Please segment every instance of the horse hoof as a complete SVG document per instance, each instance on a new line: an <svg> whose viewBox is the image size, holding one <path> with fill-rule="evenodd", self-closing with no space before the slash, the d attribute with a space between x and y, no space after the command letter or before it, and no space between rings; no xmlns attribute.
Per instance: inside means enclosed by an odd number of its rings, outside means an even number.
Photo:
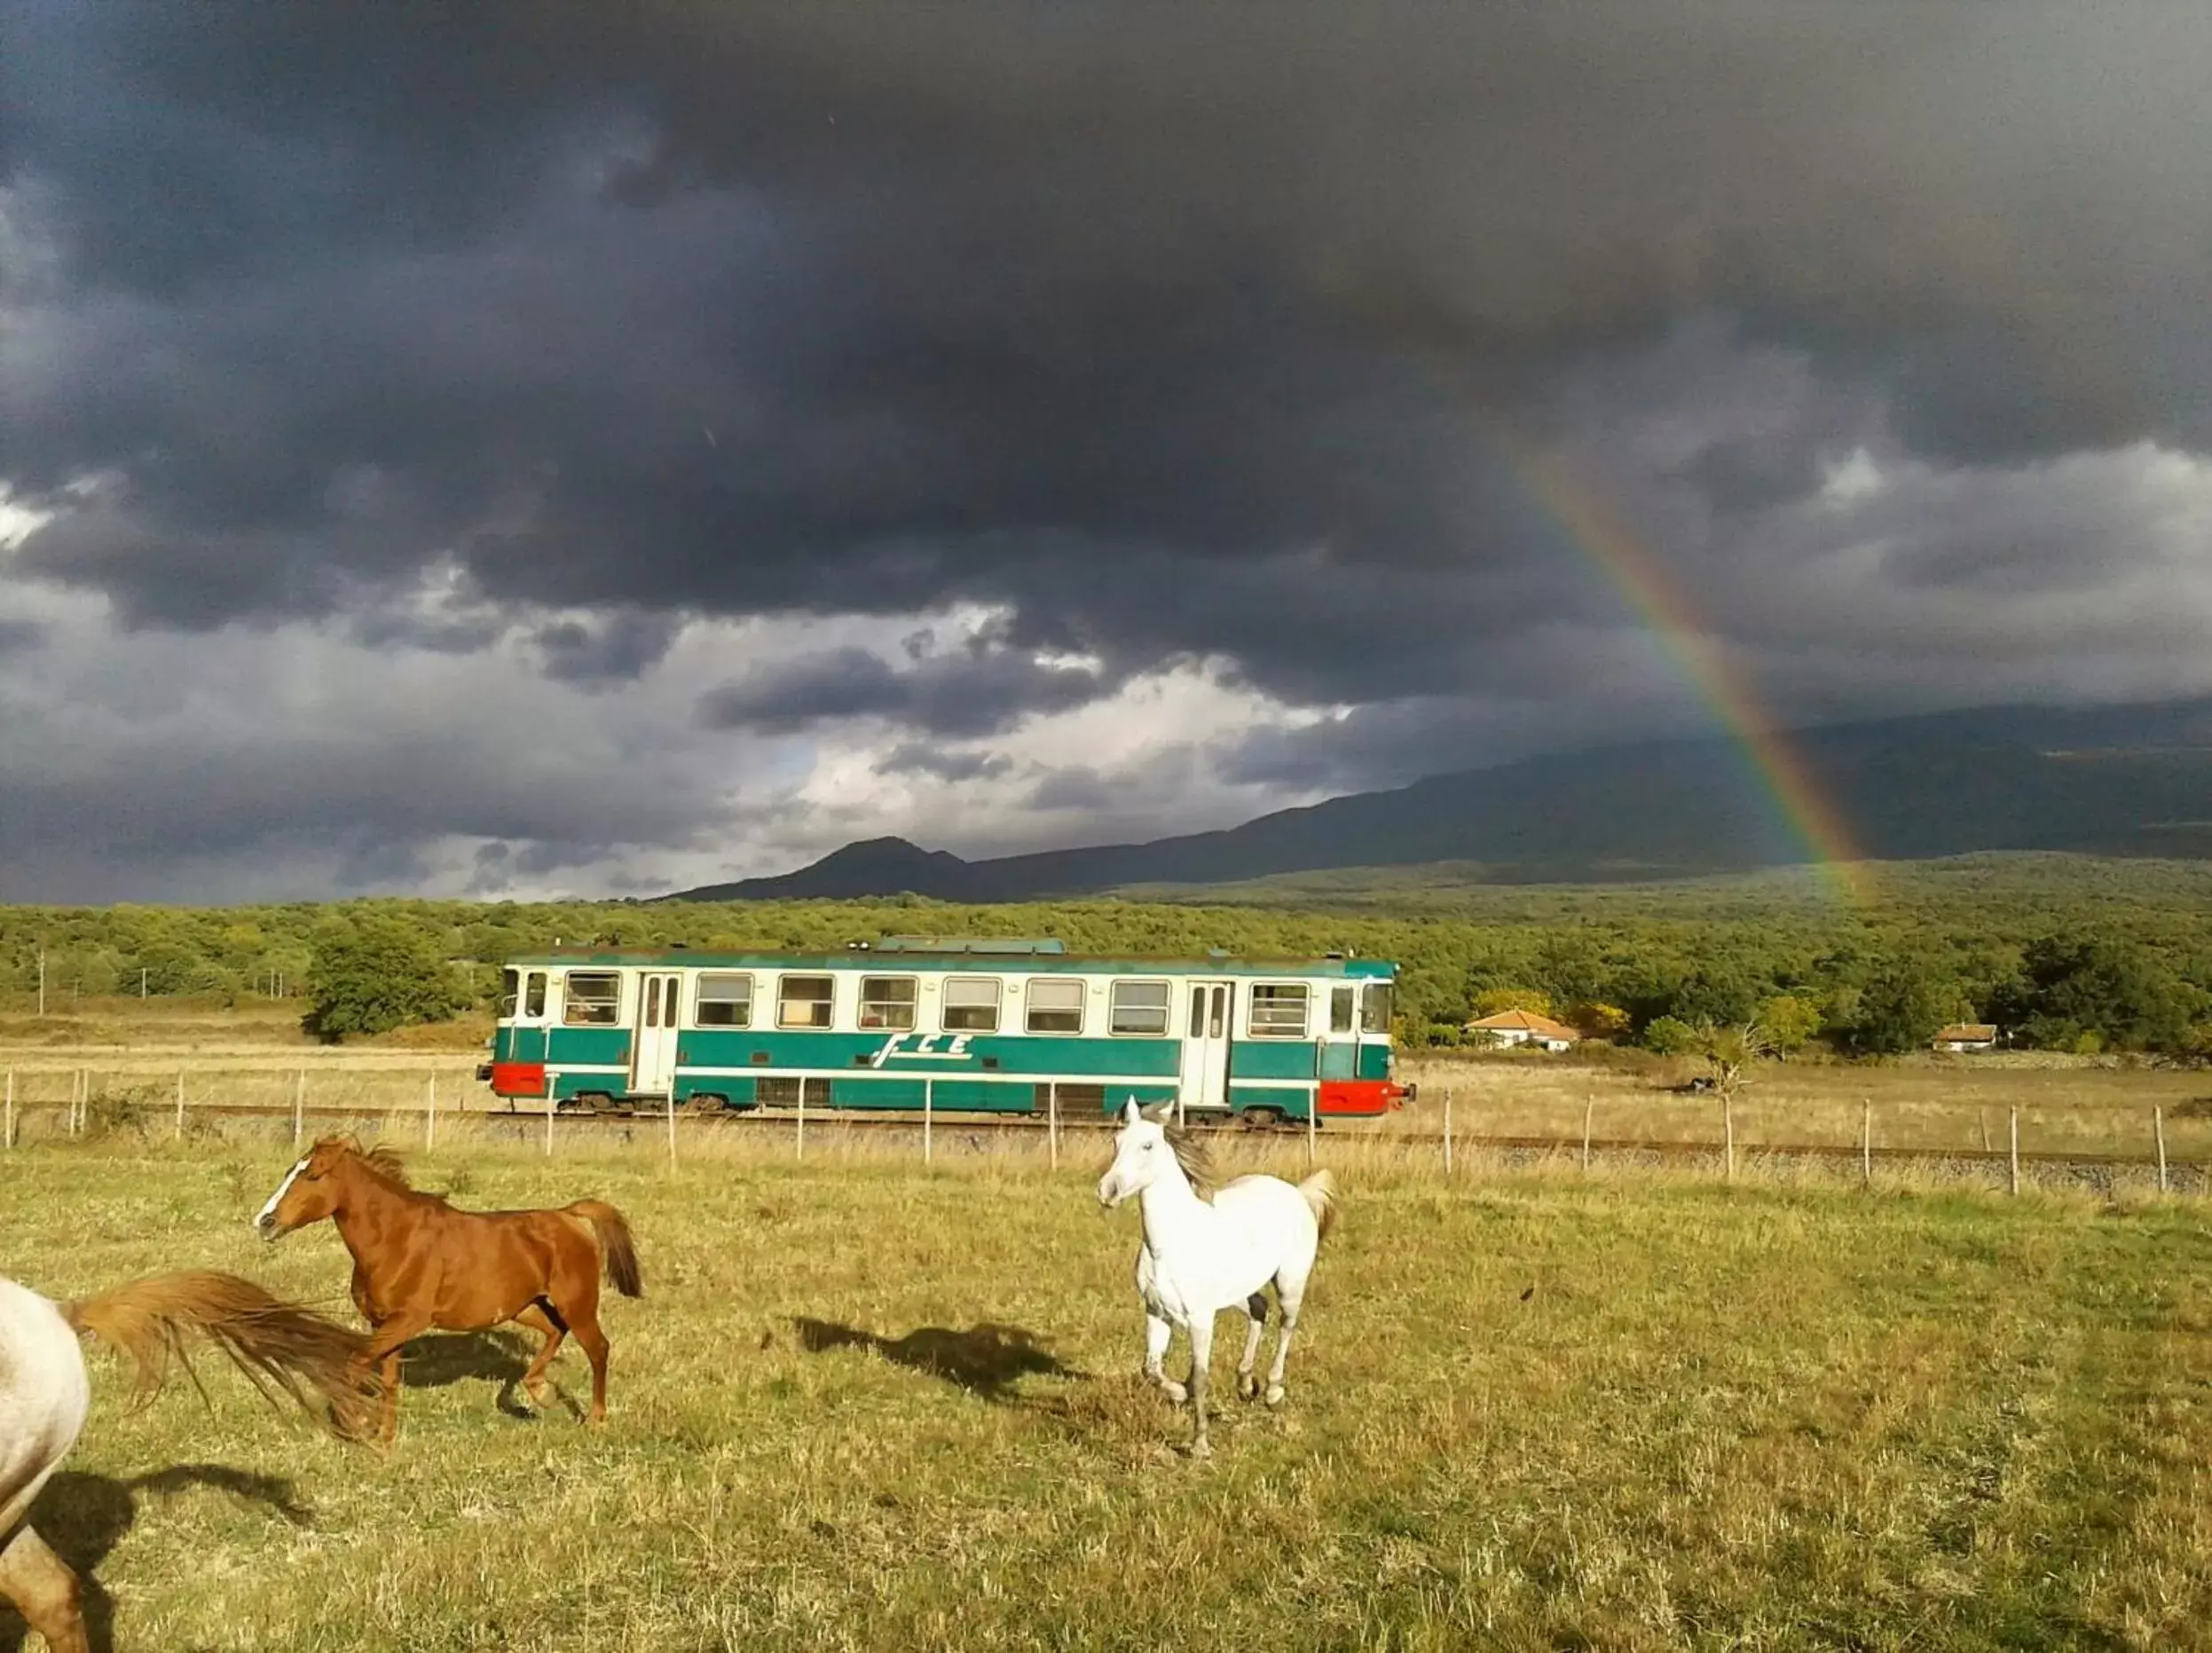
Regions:
<svg viewBox="0 0 2212 1653"><path fill-rule="evenodd" d="M1262 1392L1260 1381L1254 1374L1240 1374L1238 1380L1238 1392L1240 1398L1248 1401L1259 1398Z"/></svg>
<svg viewBox="0 0 2212 1653"><path fill-rule="evenodd" d="M1279 1407L1284 1401L1286 1395L1286 1389L1281 1384L1270 1385L1265 1392L1265 1405L1271 1408Z"/></svg>
<svg viewBox="0 0 2212 1653"><path fill-rule="evenodd" d="M1190 1450L1190 1456L1195 1460L1208 1460L1212 1456L1212 1449L1208 1441L1204 1437L1199 1437L1193 1441Z"/></svg>
<svg viewBox="0 0 2212 1653"><path fill-rule="evenodd" d="M1162 1391L1172 1404L1179 1405L1186 1402L1188 1396L1187 1387L1181 1382L1167 1379L1161 1382Z"/></svg>

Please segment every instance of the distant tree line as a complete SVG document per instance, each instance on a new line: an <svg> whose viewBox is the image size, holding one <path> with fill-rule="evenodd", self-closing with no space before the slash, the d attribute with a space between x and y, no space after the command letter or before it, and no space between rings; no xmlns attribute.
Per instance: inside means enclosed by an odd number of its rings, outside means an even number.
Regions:
<svg viewBox="0 0 2212 1653"><path fill-rule="evenodd" d="M1327 908L1094 901L973 908L918 900L757 903L484 903L391 900L237 909L0 907L0 995L26 1008L44 950L49 1009L66 1010L71 998L138 995L234 1002L282 989L312 1029L334 1036L442 1017L494 1001L501 961L560 943L651 947L681 942L700 950L831 950L889 933L1056 935L1075 952L1309 956L1342 949L1400 963L1399 1035L1410 1045L1456 1045L1467 1019L1493 1008L1538 1008L1595 1036L1664 1051L1692 1048L1711 1029L1754 1024L1778 1051L1822 1043L1842 1054L1878 1055L1925 1048L1940 1026L1957 1020L1995 1021L2019 1045L2071 1051L2130 1051L2195 1057L2212 1051L2212 878L2194 870L2084 863L2085 870L2029 863L1894 876L1884 899L1859 907L1806 899L1801 889L1751 879L1673 888L1583 886L1426 897L1418 890Z"/></svg>
<svg viewBox="0 0 2212 1653"><path fill-rule="evenodd" d="M1873 944L1822 950L1810 956L1775 947L1753 925L1738 934L1704 937L1685 956L1653 936L1621 936L1601 947L1586 937L1546 937L1532 947L1492 938L1468 975L1468 1004L1476 1014L1518 1007L1555 1016L1588 1036L1637 1043L1665 1055L1703 1051L1715 1028L1753 1027L1776 1053L1788 1054L1817 1042L1843 1055L1888 1055L1926 1048L1945 1026L1982 1020L2000 1027L2008 1045L2084 1054L2117 1051L2198 1056L2212 1054L2212 955L2175 958L2127 937L2070 934L2041 935L2019 949ZM1468 1038L1459 1027L1440 1022L1418 1032L1413 1042L1452 1045Z"/></svg>

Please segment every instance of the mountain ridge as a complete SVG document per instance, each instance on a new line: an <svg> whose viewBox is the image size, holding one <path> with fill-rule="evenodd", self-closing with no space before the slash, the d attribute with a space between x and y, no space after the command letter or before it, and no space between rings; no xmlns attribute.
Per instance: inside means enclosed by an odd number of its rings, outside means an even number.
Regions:
<svg viewBox="0 0 2212 1653"><path fill-rule="evenodd" d="M1213 831L972 860L890 837L857 840L792 873L698 886L659 900L859 899L907 893L977 904L1097 893L1137 885L1204 885L1334 869L1477 862L1502 882L1641 881L1805 863L1812 859L1736 741L1695 737L1547 754L1427 777L1395 789L1337 796ZM1865 860L1920 860L1987 851L2035 850L2212 859L2212 697L2087 709L2005 706L1815 727L1786 736L1801 768L1835 807Z"/></svg>

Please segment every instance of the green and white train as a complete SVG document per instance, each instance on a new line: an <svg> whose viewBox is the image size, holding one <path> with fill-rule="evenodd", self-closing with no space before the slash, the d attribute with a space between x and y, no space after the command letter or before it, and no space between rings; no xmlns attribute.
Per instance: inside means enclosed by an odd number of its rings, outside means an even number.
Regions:
<svg viewBox="0 0 2212 1653"><path fill-rule="evenodd" d="M499 1096L579 1108L791 1106L1033 1114L1117 1110L1132 1094L1143 1104L1178 1101L1187 1114L1264 1122L1382 1114L1413 1094L1395 1081L1390 1032L1395 964L1344 956L1307 960L1176 959L1071 956L1058 941L980 941L896 938L828 955L572 949L515 959L507 965L492 1060L479 1070Z"/></svg>

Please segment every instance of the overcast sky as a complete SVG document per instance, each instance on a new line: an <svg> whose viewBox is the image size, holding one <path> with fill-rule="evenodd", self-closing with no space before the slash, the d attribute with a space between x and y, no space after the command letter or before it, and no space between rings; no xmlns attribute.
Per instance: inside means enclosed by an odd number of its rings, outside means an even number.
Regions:
<svg viewBox="0 0 2212 1653"><path fill-rule="evenodd" d="M2212 8L2178 4L1346 5L1234 3L476 4L446 8L0 0L0 899L228 901L374 891L618 894L789 868L854 837L893 832L967 854L1160 835L1523 753L1712 727L1668 652L1507 456L1536 453L1630 529L1718 651L1783 724L2005 701L2105 702L2212 690Z"/></svg>

